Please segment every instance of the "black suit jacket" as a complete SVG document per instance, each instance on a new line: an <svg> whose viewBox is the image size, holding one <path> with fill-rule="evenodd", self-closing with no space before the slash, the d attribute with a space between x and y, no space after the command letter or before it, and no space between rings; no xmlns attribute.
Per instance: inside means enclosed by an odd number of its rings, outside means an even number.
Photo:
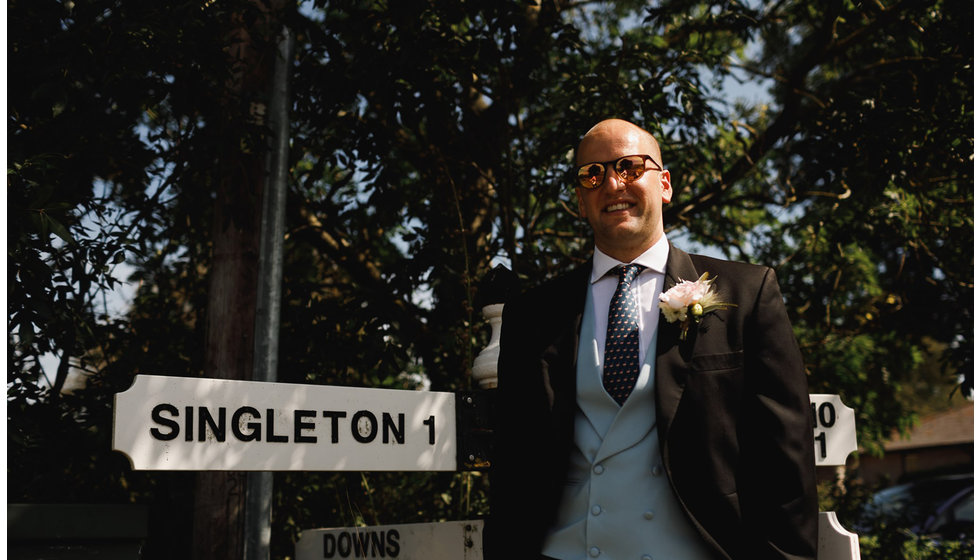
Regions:
<svg viewBox="0 0 980 560"><path fill-rule="evenodd" d="M708 271L722 300L738 306L709 313L681 341L679 324L668 324L661 314L657 338L654 400L663 462L670 484L694 527L721 557L740 560L815 558L817 513L813 435L806 376L773 269L689 254L671 246L666 269L665 290L682 280L695 280ZM502 324L495 425L495 445L491 476L491 517L486 529L486 558L491 559L538 558L545 533L554 521L572 450L577 347L591 263L525 293L505 306Z"/></svg>

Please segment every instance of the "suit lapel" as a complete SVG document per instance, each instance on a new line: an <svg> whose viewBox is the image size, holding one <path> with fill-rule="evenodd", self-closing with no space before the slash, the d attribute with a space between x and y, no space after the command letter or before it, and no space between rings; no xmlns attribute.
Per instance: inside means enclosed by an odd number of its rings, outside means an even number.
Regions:
<svg viewBox="0 0 980 560"><path fill-rule="evenodd" d="M688 253L672 245L670 245L666 267L665 276L665 291L669 289L683 280L694 281L698 279L699 275Z"/></svg>
<svg viewBox="0 0 980 560"><path fill-rule="evenodd" d="M686 381L684 374L684 361L679 347L680 329L678 323L668 323L661 312L659 319L657 339L657 352L655 376L655 395L659 430L662 445L667 441L666 437L680 401ZM689 255L671 244L669 251L665 274L664 291L668 290L683 280L695 281L699 275Z"/></svg>

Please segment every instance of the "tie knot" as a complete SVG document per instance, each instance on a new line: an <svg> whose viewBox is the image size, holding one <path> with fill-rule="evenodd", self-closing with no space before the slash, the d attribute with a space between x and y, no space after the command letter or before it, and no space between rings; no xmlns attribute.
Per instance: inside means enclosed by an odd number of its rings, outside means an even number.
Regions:
<svg viewBox="0 0 980 560"><path fill-rule="evenodd" d="M642 265L634 264L627 264L617 268L619 275L619 283L631 284L640 271L644 268Z"/></svg>

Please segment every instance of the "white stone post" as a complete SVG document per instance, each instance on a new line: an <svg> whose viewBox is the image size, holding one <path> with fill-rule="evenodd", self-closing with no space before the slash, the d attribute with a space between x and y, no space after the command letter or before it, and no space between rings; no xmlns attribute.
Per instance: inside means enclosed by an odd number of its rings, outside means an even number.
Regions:
<svg viewBox="0 0 980 560"><path fill-rule="evenodd" d="M482 314L491 325L491 335L489 343L475 358L472 369L473 379L477 381L481 390L494 389L498 386L498 365L501 328L504 305L511 296L517 294L519 290L519 279L515 273L502 264L498 264L485 275L481 282L478 293L478 305L482 305Z"/></svg>
<svg viewBox="0 0 980 560"><path fill-rule="evenodd" d="M472 370L472 376L478 382L481 389L491 389L497 387L497 367L499 355L499 348L500 334L504 304L497 303L482 307L482 314L491 325L491 337L489 343L475 358Z"/></svg>

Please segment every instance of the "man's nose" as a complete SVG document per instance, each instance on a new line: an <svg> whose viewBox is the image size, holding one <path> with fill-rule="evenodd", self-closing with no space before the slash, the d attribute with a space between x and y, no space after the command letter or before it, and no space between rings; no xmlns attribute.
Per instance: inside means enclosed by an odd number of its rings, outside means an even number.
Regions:
<svg viewBox="0 0 980 560"><path fill-rule="evenodd" d="M615 170L612 166L608 166L603 177L603 181L600 185L600 188L610 188L613 190L621 190L625 189L626 183Z"/></svg>

